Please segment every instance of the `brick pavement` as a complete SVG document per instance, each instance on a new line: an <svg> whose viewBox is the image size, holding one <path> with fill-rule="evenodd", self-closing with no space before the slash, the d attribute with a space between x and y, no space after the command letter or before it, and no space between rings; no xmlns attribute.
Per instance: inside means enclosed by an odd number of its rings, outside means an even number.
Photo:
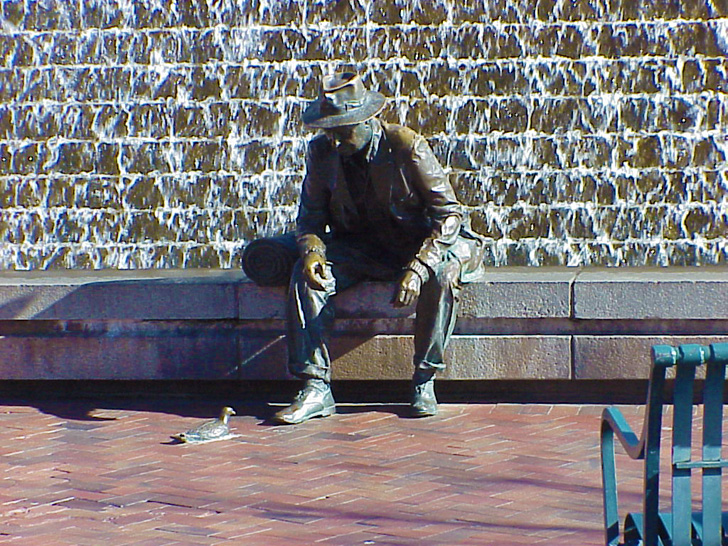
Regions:
<svg viewBox="0 0 728 546"><path fill-rule="evenodd" d="M342 405L338 415L297 426L270 426L264 421L277 407L208 399L17 401L0 405L0 542L15 545L214 545L276 546L312 544L349 546L558 544L562 546L600 544L602 535L598 437L600 406L570 405L444 404L440 416L422 420L402 418L405 405ZM201 445L174 444L168 437L216 414L225 403L239 410L230 423L238 438ZM636 510L640 485L639 466L620 464L623 503ZM627 417L634 423L641 422L641 407L627 407Z"/></svg>

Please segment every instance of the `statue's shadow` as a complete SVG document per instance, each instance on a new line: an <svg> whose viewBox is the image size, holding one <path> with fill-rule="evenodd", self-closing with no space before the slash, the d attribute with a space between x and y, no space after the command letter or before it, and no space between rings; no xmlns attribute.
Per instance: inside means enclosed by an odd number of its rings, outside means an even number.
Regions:
<svg viewBox="0 0 728 546"><path fill-rule="evenodd" d="M408 404L400 403L353 403L345 402L336 404L336 413L326 420L332 419L335 420L341 417L349 417L364 414L387 414L401 418L412 418L410 407ZM273 416L276 412L285 407L285 404L268 404L267 408L261 413L262 419L259 426L292 426L278 423L273 420ZM314 418L313 421L318 421L320 418Z"/></svg>
<svg viewBox="0 0 728 546"><path fill-rule="evenodd" d="M355 404L346 403L342 404L337 404L337 414L342 415L346 415L366 413L381 413L392 414L398 417L410 417L410 407L406 404L385 403L383 404L369 403Z"/></svg>

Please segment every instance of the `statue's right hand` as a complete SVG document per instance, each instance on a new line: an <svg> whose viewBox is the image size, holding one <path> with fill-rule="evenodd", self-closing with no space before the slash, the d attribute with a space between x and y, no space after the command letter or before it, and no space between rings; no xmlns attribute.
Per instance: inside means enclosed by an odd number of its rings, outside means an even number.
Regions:
<svg viewBox="0 0 728 546"><path fill-rule="evenodd" d="M303 257L303 272L304 278L309 286L316 290L325 290L325 282L330 279L327 274L325 258L316 252L310 252Z"/></svg>

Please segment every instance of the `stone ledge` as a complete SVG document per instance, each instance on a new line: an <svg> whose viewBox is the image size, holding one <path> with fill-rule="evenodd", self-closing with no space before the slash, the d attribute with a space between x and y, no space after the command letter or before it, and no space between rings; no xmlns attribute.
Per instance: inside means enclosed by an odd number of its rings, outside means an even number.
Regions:
<svg viewBox="0 0 728 546"><path fill-rule="evenodd" d="M54 271L28 272L0 272L0 320L162 320L233 319L238 317L236 286L246 279L242 273L223 270L178 270L122 271L101 270L97 272Z"/></svg>
<svg viewBox="0 0 728 546"><path fill-rule="evenodd" d="M728 319L728 268L722 267L696 268L594 269L583 270L575 281L573 289L573 319Z"/></svg>
<svg viewBox="0 0 728 546"><path fill-rule="evenodd" d="M577 273L563 268L536 273L526 268L510 268L506 271L494 269L488 272L484 281L465 285L461 295L459 316L475 318L569 318L570 308L570 287ZM337 317L363 319L383 318L388 319L409 317L414 316L414 307L396 310L390 303L393 293L393 285L389 283L364 283L337 296L335 303ZM263 289L249 282L238 285L239 315L240 319L285 319L285 289Z"/></svg>
<svg viewBox="0 0 728 546"><path fill-rule="evenodd" d="M229 319L252 320L285 318L285 288L261 288L248 281L242 272L222 270L208 270L110 271L104 270L97 272L5 272L0 274L0 320L124 320ZM525 268L507 268L488 271L485 281L466 286L462 293L460 315L469 317L520 318L568 317L570 308L570 286L579 271L560 268L540 270ZM365 283L336 297L337 316L344 318L400 318L413 316L414 308L394 309L390 303L393 287L388 283Z"/></svg>
<svg viewBox="0 0 728 546"><path fill-rule="evenodd" d="M261 288L248 281L242 272L225 270L187 270L113 271L104 270L97 272L0 272L0 320L228 320L285 319L285 288ZM460 316L464 318L513 318L526 319L565 318L598 320L611 319L728 319L728 268L647 269L501 268L488 270L484 281L465 286L461 298ZM365 283L336 297L337 316L344 318L399 318L412 316L414 309L395 309L389 304L393 287L387 283Z"/></svg>

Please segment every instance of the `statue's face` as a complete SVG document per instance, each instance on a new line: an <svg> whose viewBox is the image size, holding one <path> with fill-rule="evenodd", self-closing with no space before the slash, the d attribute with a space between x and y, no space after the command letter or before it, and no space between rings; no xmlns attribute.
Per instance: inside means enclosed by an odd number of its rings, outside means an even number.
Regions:
<svg viewBox="0 0 728 546"><path fill-rule="evenodd" d="M350 156L363 149L367 146L371 139L372 135L372 129L369 122L365 122L359 124L332 128L323 130L333 145L342 156Z"/></svg>

